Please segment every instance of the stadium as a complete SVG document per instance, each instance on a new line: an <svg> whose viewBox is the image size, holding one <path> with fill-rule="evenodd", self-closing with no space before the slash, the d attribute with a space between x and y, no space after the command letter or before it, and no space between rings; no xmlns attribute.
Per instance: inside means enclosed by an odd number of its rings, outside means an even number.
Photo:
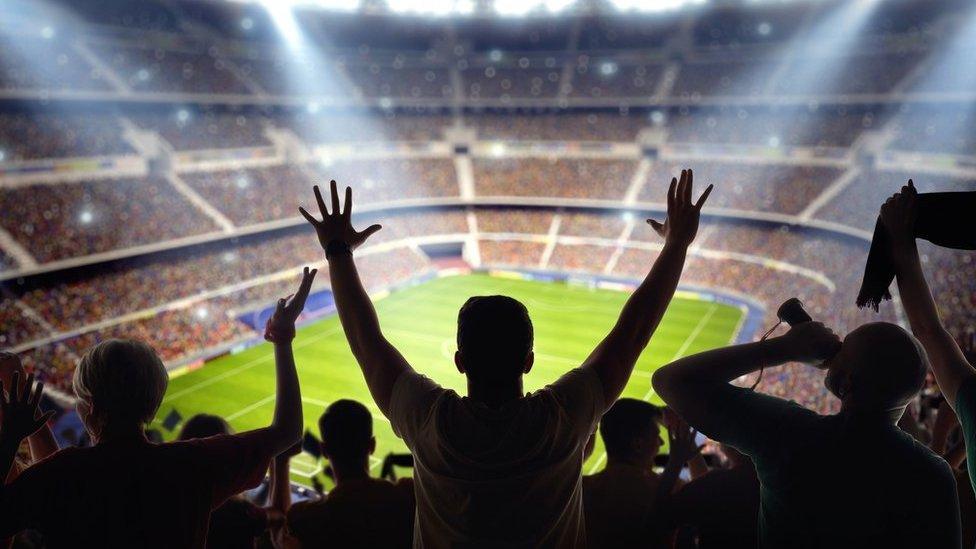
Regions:
<svg viewBox="0 0 976 549"><path fill-rule="evenodd" d="M170 373L169 389L151 427L169 441L185 418L203 412L222 416L239 432L268 423L274 407L273 352L261 335L278 298L294 293L303 265L327 269L324 253L297 207L314 205L312 185L350 185L356 197L355 226L384 226L357 254L358 266L389 337L418 371L461 393L465 382L452 363L458 309L469 295L509 294L526 303L536 325L536 367L526 378L528 390L538 389L584 360L658 256L663 242L644 219L664 219L668 182L685 167L694 169L696 182L715 185L669 312L640 361L623 395L662 404L649 382L657 367L699 351L756 339L776 322L776 307L788 297L798 296L812 316L842 334L867 321L906 322L896 300L875 311L854 306L879 206L911 177L920 191L976 191L976 63L976 6L965 0L646 0L319 0L279 2L196 0L5 1L0 37L0 347L12 349L46 385L47 405L63 409L53 430L63 445L82 438L71 377L84 350L105 338L134 337L152 341ZM306 426L312 432L321 409L341 397L368 402L376 421L375 475L385 454L406 448L373 402L340 326L327 276L318 275L294 341ZM920 243L924 269L948 330L961 338L976 325L976 264L972 256ZM793 365L765 375L758 389L824 413L840 408L817 370ZM323 461L304 453L291 462L295 485L330 484ZM599 442L583 473L600 471L606 457Z"/></svg>

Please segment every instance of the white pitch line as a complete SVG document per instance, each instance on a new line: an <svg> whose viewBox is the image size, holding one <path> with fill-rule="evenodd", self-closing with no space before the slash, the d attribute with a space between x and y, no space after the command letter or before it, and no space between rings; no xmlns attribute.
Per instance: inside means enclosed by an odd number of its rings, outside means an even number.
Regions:
<svg viewBox="0 0 976 549"><path fill-rule="evenodd" d="M236 374L273 359L275 353L271 352L216 376L201 381L186 388L166 396L162 402L164 404L223 380ZM294 345L295 349L303 348L339 331L337 327L303 339L301 342Z"/></svg>
<svg viewBox="0 0 976 549"><path fill-rule="evenodd" d="M261 363L272 359L274 355L271 351L270 353L254 359L240 366L234 368L216 376L201 381L184 389L166 396L162 402L164 404L171 401L223 380L238 373L249 369ZM340 331L342 325L337 325L336 327L302 339L302 341L294 345L294 349L298 349L303 348ZM389 306L387 312L392 309L402 306L406 301L401 300Z"/></svg>
<svg viewBox="0 0 976 549"><path fill-rule="evenodd" d="M690 346L698 336L714 314L718 307L713 303L708 310L701 318L692 331L686 338L681 346L672 358L667 362L669 363L682 357ZM606 452L604 451L590 469L587 474L591 475L596 472L606 459ZM641 400L647 401L653 396L654 391L652 386Z"/></svg>
<svg viewBox="0 0 976 549"><path fill-rule="evenodd" d="M262 406L275 399L276 395L272 394L267 396L236 412L225 417L226 421L231 421L248 413Z"/></svg>

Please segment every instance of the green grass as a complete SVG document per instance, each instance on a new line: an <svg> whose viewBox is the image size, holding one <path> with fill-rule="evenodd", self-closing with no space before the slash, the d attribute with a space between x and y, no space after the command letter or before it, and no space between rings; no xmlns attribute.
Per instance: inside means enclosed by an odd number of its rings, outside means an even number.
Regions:
<svg viewBox="0 0 976 549"><path fill-rule="evenodd" d="M464 377L454 369L453 358L457 310L470 295L507 294L520 300L527 305L535 326L535 366L525 381L526 391L538 389L579 364L611 327L629 294L611 290L597 290L579 286L476 275L440 278L391 294L375 303L386 335L397 346L415 369L463 395L465 388ZM200 411L225 417L237 432L267 425L274 407L274 367L271 345L265 344L209 362L206 366L173 378L157 418L164 418L174 407L185 418ZM301 383L305 424L317 433L316 421L327 404L341 397L361 400L374 411L378 456L406 449L371 400L366 384L343 336L338 320L334 315L299 329L294 345ZM735 307L686 297L676 297L638 364L624 396L661 403L650 387L650 375L656 368L679 357L729 343L744 312ZM320 467L305 453L293 461L292 479L308 485L310 475ZM587 473L600 469L605 459L600 441L583 471ZM375 459L373 473L377 475L379 459Z"/></svg>

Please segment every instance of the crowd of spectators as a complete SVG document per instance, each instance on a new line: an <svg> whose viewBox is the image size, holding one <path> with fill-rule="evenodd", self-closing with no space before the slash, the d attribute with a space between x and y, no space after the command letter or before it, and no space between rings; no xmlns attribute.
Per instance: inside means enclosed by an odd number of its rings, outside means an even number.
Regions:
<svg viewBox="0 0 976 549"><path fill-rule="evenodd" d="M2 161L30 160L34 159L115 155L133 153L132 149L122 137L122 130L116 117L111 114L97 114L37 112L0 113L0 149L3 153Z"/></svg>
<svg viewBox="0 0 976 549"><path fill-rule="evenodd" d="M555 214L551 210L537 209L477 209L476 214L479 233L511 233L548 234Z"/></svg>
<svg viewBox="0 0 976 549"><path fill-rule="evenodd" d="M554 98L559 90L563 70L560 66L544 67L532 66L528 59L522 58L516 66L498 65L490 65L486 66L472 65L460 71L465 96L475 100L485 98L499 99L524 98Z"/></svg>
<svg viewBox="0 0 976 549"><path fill-rule="evenodd" d="M881 171L866 171L861 174L814 215L818 218L869 231L873 230L877 216L878 205L896 192L912 177L919 192L950 191L976 191L976 180L928 174Z"/></svg>
<svg viewBox="0 0 976 549"><path fill-rule="evenodd" d="M265 121L263 116L244 111L238 112L226 112L207 110L195 110L181 109L171 113L161 114L148 114L130 117L144 129L157 132L175 149L180 151L225 148L237 148L267 146L271 144L264 134Z"/></svg>
<svg viewBox="0 0 976 549"><path fill-rule="evenodd" d="M304 169L298 165L273 165L265 167L183 173L179 177L201 196L238 226L244 226L299 216L295 204L302 203L310 198L311 183Z"/></svg>
<svg viewBox="0 0 976 549"><path fill-rule="evenodd" d="M8 297L0 297L0 346L6 348L15 346L23 342L35 339L44 332L43 327L38 323L23 313L15 302L16 298Z"/></svg>
<svg viewBox="0 0 976 549"><path fill-rule="evenodd" d="M372 98L451 98L455 92L449 72L445 67L425 67L403 66L402 62L394 61L393 65L389 66L373 63L366 65L348 64L343 67L351 82L357 95Z"/></svg>
<svg viewBox="0 0 976 549"><path fill-rule="evenodd" d="M891 149L900 150L971 156L976 155L976 135L971 131L976 121L976 111L966 108L914 105L905 105L893 121L898 135L891 145Z"/></svg>
<svg viewBox="0 0 976 549"><path fill-rule="evenodd" d="M8 270L12 270L18 267L18 263L15 258L12 257L0 248L0 272Z"/></svg>
<svg viewBox="0 0 976 549"><path fill-rule="evenodd" d="M464 115L464 125L476 128L478 139L485 140L526 141L565 141L634 142L641 129L652 124L647 117L636 114L630 115L616 111L594 111L586 113L507 113L499 112Z"/></svg>
<svg viewBox="0 0 976 549"><path fill-rule="evenodd" d="M167 49L139 44L93 44L92 48L133 90L144 93L167 92L202 94L249 94L249 90L230 68L225 60L216 55L215 51L198 51L194 49Z"/></svg>
<svg viewBox="0 0 976 549"><path fill-rule="evenodd" d="M625 64L612 58L603 59L582 53L577 57L569 85L570 95L574 97L603 98L610 97L649 98L655 95L659 81L663 73L664 65L660 63Z"/></svg>
<svg viewBox="0 0 976 549"><path fill-rule="evenodd" d="M426 198L455 197L459 195L458 181L453 162L450 158L407 158L405 159L383 159L339 160L326 164L319 164L315 167L321 175L320 180L327 181L334 178L339 184L354 186L357 190L357 203L362 204Z"/></svg>
<svg viewBox="0 0 976 549"><path fill-rule="evenodd" d="M11 299L4 299L0 315L1 343L4 347L27 346L23 354L26 363L39 371L46 381L64 390L70 390L70 375L83 350L104 339L123 337L153 339L162 358L171 363L205 355L206 350L257 336L253 325L243 321L242 316L253 310L266 307L295 287L296 275L288 275L255 282L259 278L299 267L282 263L282 258L292 258L296 263L313 264L322 261L322 252L309 233L304 233L224 248L187 258L165 259L124 267L93 277L31 290L18 298L51 325L55 333L82 332L76 335L33 347L30 343L53 335L17 308ZM420 274L429 268L427 257L412 248L398 247L390 250L363 255L360 268L369 290L379 290ZM312 291L328 289L328 279L327 275L316 282ZM229 286L249 281L246 287L229 291ZM137 312L131 319L120 322L112 320ZM151 313L138 313L154 307L163 307ZM107 327L98 328L97 323L109 323Z"/></svg>
<svg viewBox="0 0 976 549"><path fill-rule="evenodd" d="M662 119L668 130L668 141L674 143L752 145L772 148L798 146L848 147L866 130L879 129L886 118L874 109L854 106L821 106L812 104L801 108L753 108L730 106L707 109L682 108Z"/></svg>
<svg viewBox="0 0 976 549"><path fill-rule="evenodd" d="M216 225L192 205L168 182L162 179L133 177L54 184L41 183L0 188L0 209L4 212L0 224L41 263L98 253L216 231ZM119 224L125 224L126 230L119 230Z"/></svg>
<svg viewBox="0 0 976 549"><path fill-rule="evenodd" d="M701 162L695 170L696 179L703 182L716 184L709 203L712 207L781 213L795 215L800 213L843 172L840 168L800 166L781 164L757 164L710 162ZM654 163L639 198L644 201L660 201L663 196L663 185L681 171L675 164L659 161Z"/></svg>
<svg viewBox="0 0 976 549"><path fill-rule="evenodd" d="M614 240L620 237L626 223L622 215L616 214L601 214L574 212L563 212L561 216L559 231L560 235L602 238Z"/></svg>
<svg viewBox="0 0 976 549"><path fill-rule="evenodd" d="M624 196L634 174L636 163L631 160L587 159L504 158L496 159L486 159L476 158L473 163L476 187L478 196L552 196L564 198L619 199Z"/></svg>
<svg viewBox="0 0 976 549"><path fill-rule="evenodd" d="M493 267L537 268L547 244L542 241L500 240L489 240L481 239L478 244L482 263L486 266Z"/></svg>
<svg viewBox="0 0 976 549"><path fill-rule="evenodd" d="M354 114L342 113L334 114L305 112L288 118L279 118L275 123L292 129L302 138L312 145L330 143L406 141L426 142L443 140L443 129L452 124L450 116L434 113L423 113L415 114L391 112L380 115L374 115L370 113Z"/></svg>
<svg viewBox="0 0 976 549"><path fill-rule="evenodd" d="M15 90L84 91L105 91L111 89L105 78L68 44L51 34L49 39L42 36L7 35L0 32L0 88Z"/></svg>

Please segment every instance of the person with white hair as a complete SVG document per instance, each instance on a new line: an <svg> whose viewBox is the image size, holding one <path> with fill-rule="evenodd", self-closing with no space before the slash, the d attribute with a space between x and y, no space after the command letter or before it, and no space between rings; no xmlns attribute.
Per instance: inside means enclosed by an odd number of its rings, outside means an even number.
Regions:
<svg viewBox="0 0 976 549"><path fill-rule="evenodd" d="M304 307L316 270L305 269L300 288L291 301L280 299L264 336L274 344L277 384L274 418L269 426L243 433L161 444L150 443L143 431L159 409L169 380L164 365L150 344L129 340L106 340L89 349L74 372L73 387L78 400L77 410L94 444L91 448L68 448L24 471L16 480L0 489L0 537L28 528L41 532L48 547L164 547L203 548L206 543L210 512L231 496L260 483L273 457L298 443L302 433L301 395L290 341L295 337L295 322ZM17 375L9 396L2 397L3 417L0 426L0 474L8 471L20 442L41 426L35 416L42 385L32 390L33 378L23 385Z"/></svg>

